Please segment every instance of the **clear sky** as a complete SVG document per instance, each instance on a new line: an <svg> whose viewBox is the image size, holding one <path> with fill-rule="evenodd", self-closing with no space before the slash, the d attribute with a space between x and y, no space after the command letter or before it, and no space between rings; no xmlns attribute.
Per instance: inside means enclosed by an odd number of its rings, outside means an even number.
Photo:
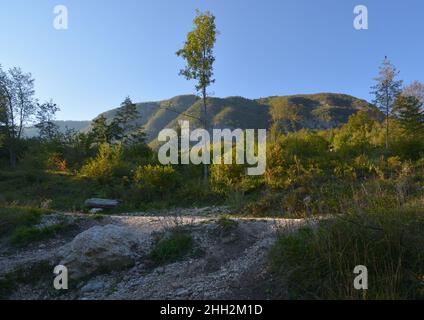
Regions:
<svg viewBox="0 0 424 320"><path fill-rule="evenodd" d="M0 63L5 69L16 65L33 74L36 81L37 97L41 100L53 99L62 108L57 118L69 120L89 120L101 112L116 106L128 95L136 102L166 99L177 95L194 93L194 84L177 75L184 62L174 54L183 45L186 33L191 30L196 7L216 14L216 21L220 34L217 41L215 70L216 84L209 89L213 95L221 97L238 95L251 98L301 93L338 92L350 94L370 100L369 90L381 60L387 55L401 72L401 77L407 82L414 80L424 81L424 0L193 0L0 0ZM367 5L369 12L369 30L356 31L353 27L353 8L360 4ZM69 11L69 30L53 29L53 7L59 4L66 5Z"/></svg>

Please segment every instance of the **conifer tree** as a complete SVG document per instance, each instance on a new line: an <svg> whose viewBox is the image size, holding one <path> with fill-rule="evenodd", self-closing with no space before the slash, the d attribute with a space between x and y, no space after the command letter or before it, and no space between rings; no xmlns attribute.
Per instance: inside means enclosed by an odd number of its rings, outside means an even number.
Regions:
<svg viewBox="0 0 424 320"><path fill-rule="evenodd" d="M422 103L416 97L412 96L407 96L401 95L396 98L395 104L395 111L400 122L402 127L408 135L415 137L424 137L424 112L422 109Z"/></svg>
<svg viewBox="0 0 424 320"><path fill-rule="evenodd" d="M379 75L374 79L378 82L372 87L372 93L375 97L374 102L379 109L385 114L386 135L385 139L386 151L389 147L389 120L393 113L393 109L395 100L397 96L401 93L401 89L403 81L396 79L399 73L394 65L390 61L386 56L379 70Z"/></svg>

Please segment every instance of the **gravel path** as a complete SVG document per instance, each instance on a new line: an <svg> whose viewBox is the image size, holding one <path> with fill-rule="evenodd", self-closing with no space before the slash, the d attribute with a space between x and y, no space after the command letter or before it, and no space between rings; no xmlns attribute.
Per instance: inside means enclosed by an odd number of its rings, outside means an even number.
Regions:
<svg viewBox="0 0 424 320"><path fill-rule="evenodd" d="M306 222L302 220L233 218L237 227L228 234L217 233L218 225L215 218L204 216L140 216L134 215L108 216L101 221L82 215L68 215L74 225L72 232L21 250L15 250L8 248L0 248L0 278L22 267L31 268L38 263L46 261L53 265L57 264L58 248L72 240L77 234L94 226L112 224L128 228L137 234L147 255L152 246L154 236L176 226L182 226L192 234L196 250L199 254L189 256L178 262L155 268L149 267L144 256L140 258L133 267L96 276L79 283L69 290L60 294L52 289L53 271L35 279L17 284L10 298L17 299L229 299L266 299L273 286L277 286L266 270L266 256L274 242L278 231L285 227L293 229Z"/></svg>

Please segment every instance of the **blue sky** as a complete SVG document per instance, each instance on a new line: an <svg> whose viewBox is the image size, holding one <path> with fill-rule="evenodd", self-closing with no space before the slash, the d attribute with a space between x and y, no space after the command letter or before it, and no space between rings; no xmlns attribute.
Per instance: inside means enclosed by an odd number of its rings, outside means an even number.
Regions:
<svg viewBox="0 0 424 320"><path fill-rule="evenodd" d="M174 54L183 44L186 34L191 28L196 8L210 11L216 15L217 26L220 32L216 46L215 83L209 91L219 97L239 95L251 98L301 93L332 92L345 93L370 100L369 90L381 61L387 55L401 72L401 76L407 83L416 80L424 82L423 43L424 23L424 0L383 1L377 0L155 0L0 0L0 63L5 69L16 65L33 74L36 81L37 97L41 100L53 99L63 109L58 115L58 119L77 120L91 119L101 112L118 105L129 94L134 101L152 101L194 92L194 84L177 75L184 62ZM367 5L369 12L369 30L356 31L353 27L353 8L360 4ZM53 29L53 7L59 4L66 5L69 11L69 29L60 31Z"/></svg>

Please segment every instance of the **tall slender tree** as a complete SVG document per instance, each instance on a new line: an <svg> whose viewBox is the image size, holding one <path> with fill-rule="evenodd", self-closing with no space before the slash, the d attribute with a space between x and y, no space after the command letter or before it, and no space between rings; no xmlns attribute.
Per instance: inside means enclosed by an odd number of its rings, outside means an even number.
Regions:
<svg viewBox="0 0 424 320"><path fill-rule="evenodd" d="M206 130L208 130L207 106L207 96L208 98L207 88L215 81L213 78L213 66L215 59L213 50L216 40L217 33L215 21L215 16L208 12L203 13L198 10L196 16L193 21L194 29L186 35L187 37L183 48L178 50L176 54L186 60L186 67L180 71L180 75L183 75L186 79L190 80L192 79L197 80L196 89L201 95L203 103L203 125ZM208 165L204 163L204 178L206 182L208 179Z"/></svg>
<svg viewBox="0 0 424 320"><path fill-rule="evenodd" d="M385 143L386 150L390 149L389 148L389 120L393 113L393 108L396 97L401 93L403 81L401 80L397 80L399 73L394 65L390 61L386 56L382 64L379 69L379 73L375 80L377 83L371 87L372 91L371 93L375 95L374 102L385 115L386 132Z"/></svg>

